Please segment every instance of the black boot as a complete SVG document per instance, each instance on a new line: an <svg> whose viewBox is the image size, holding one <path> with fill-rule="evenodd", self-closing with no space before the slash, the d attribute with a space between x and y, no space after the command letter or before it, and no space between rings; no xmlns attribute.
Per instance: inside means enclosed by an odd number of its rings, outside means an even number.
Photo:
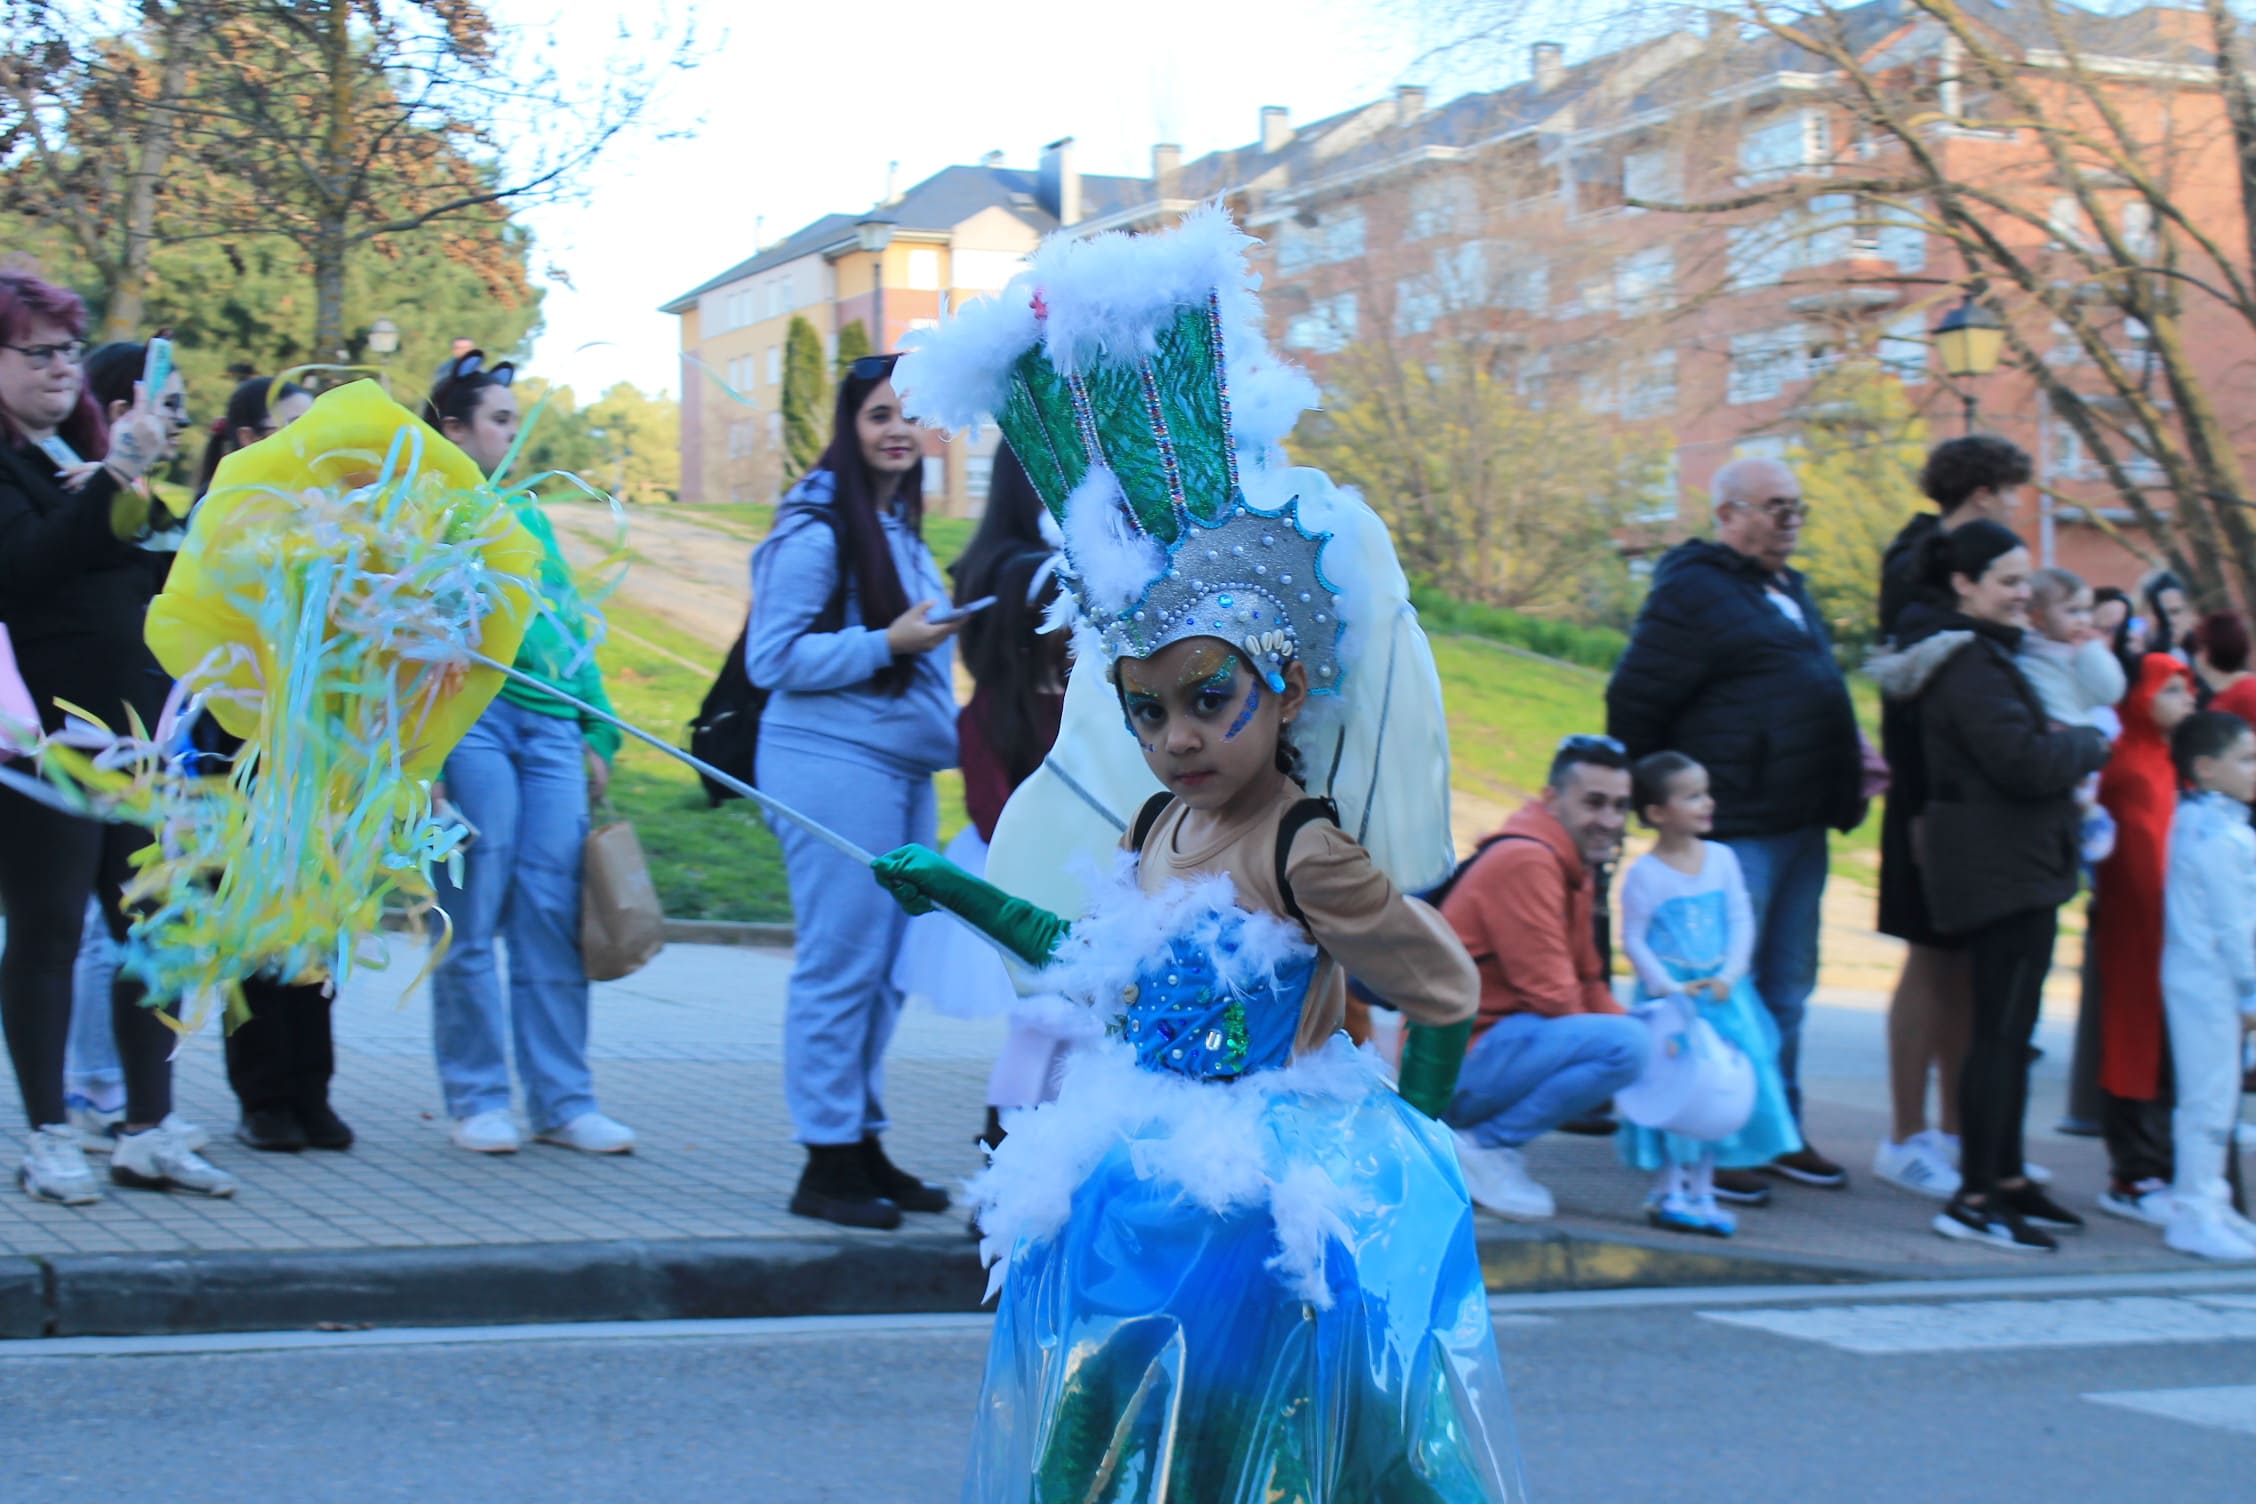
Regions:
<svg viewBox="0 0 2256 1504"><path fill-rule="evenodd" d="M355 1141L353 1131L334 1111L326 1100L300 1105L296 1108L297 1119L303 1130L308 1148L340 1152L350 1149Z"/></svg>
<svg viewBox="0 0 2256 1504"><path fill-rule="evenodd" d="M884 1230L896 1229L902 1220L900 1208L877 1192L864 1168L861 1145L808 1145L808 1161L788 1208L792 1214L847 1226Z"/></svg>
<svg viewBox="0 0 2256 1504"><path fill-rule="evenodd" d="M862 1169L877 1192L905 1211L935 1213L947 1210L950 1204L949 1194L943 1187L922 1181L893 1165L885 1154L879 1136L872 1134L864 1137L860 1145Z"/></svg>
<svg viewBox="0 0 2256 1504"><path fill-rule="evenodd" d="M309 1145L306 1134L295 1115L285 1107L262 1107L245 1109L236 1131L236 1137L245 1146L259 1151L297 1153Z"/></svg>

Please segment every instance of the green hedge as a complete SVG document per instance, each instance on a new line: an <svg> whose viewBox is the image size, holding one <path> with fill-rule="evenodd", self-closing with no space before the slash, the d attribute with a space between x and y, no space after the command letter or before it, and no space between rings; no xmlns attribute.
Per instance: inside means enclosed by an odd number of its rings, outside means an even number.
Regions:
<svg viewBox="0 0 2256 1504"><path fill-rule="evenodd" d="M1534 617L1510 610L1456 599L1426 586L1415 586L1411 597L1428 632L1481 638L1601 671L1611 670L1626 647L1627 635L1614 629L1582 626Z"/></svg>

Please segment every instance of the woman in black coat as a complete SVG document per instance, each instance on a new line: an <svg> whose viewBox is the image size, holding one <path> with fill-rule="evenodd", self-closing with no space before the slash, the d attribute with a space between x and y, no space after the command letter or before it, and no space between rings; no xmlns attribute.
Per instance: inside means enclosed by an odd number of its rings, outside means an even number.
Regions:
<svg viewBox="0 0 2256 1504"><path fill-rule="evenodd" d="M82 382L86 312L77 296L32 276L0 273L0 619L9 629L21 675L47 731L61 730L66 702L123 730L132 712L154 726L170 685L142 639L155 576L137 543L149 527L150 499L137 485L169 447L164 422L145 401L110 430ZM68 1123L63 1087L74 966L90 896L99 898L115 938L125 937L122 894L131 856L150 839L145 829L72 816L14 789L0 788L0 901L9 922L0 964L0 1016L32 1135L18 1180L33 1198L80 1205L100 1199L77 1133ZM123 978L112 989L112 1016L127 1092L126 1119L112 1153L111 1179L122 1185L224 1196L234 1191L234 1180L204 1161L170 1129L172 1031Z"/></svg>
<svg viewBox="0 0 2256 1504"><path fill-rule="evenodd" d="M2027 1179L2022 1152L2029 1052L2056 935L2058 907L2076 895L2079 878L2077 783L2108 759L2106 738L2089 727L2054 729L2013 660L2027 621L2031 560L2019 537L1999 523L1977 519L1938 536L1927 545L1929 579L1954 604L1874 669L1889 696L1917 701L1927 800L1913 835L1930 916L1940 934L1964 938L1974 989L1973 1038L1959 1081L1962 1189L1932 1223L1937 1233L2023 1251L2050 1251L2057 1246L2044 1227L2074 1228L2082 1223Z"/></svg>

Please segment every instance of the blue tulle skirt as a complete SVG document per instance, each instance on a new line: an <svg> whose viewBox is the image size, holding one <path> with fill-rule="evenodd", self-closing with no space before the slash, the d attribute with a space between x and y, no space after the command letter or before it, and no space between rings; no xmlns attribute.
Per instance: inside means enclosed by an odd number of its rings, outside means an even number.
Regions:
<svg viewBox="0 0 2256 1504"><path fill-rule="evenodd" d="M1013 1130L983 1185L983 1225L1010 1237L964 1499L972 1504L1517 1504L1525 1498L1467 1199L1448 1132L1402 1101L1343 1039L1310 1061L1229 1083L1183 1081L1135 1068L1124 1049L1079 1058L1060 1096Z"/></svg>
<svg viewBox="0 0 2256 1504"><path fill-rule="evenodd" d="M1779 1069L1780 1036L1775 1021L1748 981L1741 980L1721 1002L1702 994L1694 1000L1700 1016L1727 1042L1746 1054L1754 1068L1756 1087L1754 1108L1746 1124L1737 1133L1718 1141L1694 1140L1623 1121L1618 1131L1617 1145L1624 1164L1652 1172L1673 1165L1693 1165L1711 1153L1718 1168L1756 1167L1803 1146Z"/></svg>

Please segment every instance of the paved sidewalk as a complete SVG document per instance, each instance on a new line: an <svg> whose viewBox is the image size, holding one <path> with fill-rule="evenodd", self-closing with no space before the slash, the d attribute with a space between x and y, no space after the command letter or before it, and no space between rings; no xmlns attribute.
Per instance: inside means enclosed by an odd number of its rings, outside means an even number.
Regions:
<svg viewBox="0 0 2256 1504"><path fill-rule="evenodd" d="M740 1256L765 1246L799 1258L840 1256L859 1281L897 1255L945 1264L951 1291L971 1278L960 1214L914 1219L903 1234L856 1233L790 1217L783 1209L800 1164L781 1099L780 1022L787 953L677 943L637 977L596 988L594 1058L602 1105L642 1134L637 1155L603 1160L531 1143L516 1156L473 1156L450 1147L431 1062L426 994L401 995L421 957L409 943L394 942L394 970L357 976L338 1005L339 1070L334 1100L361 1138L350 1154L259 1155L236 1145L216 1034L186 1040L179 1061L179 1109L213 1130L211 1157L242 1178L239 1197L220 1203L112 1189L100 1206L67 1209L0 1194L0 1254L66 1260L78 1255L154 1255L176 1273L200 1255L220 1256L239 1284L256 1281L259 1256L333 1251L426 1250L425 1269L481 1248L520 1272L589 1260L587 1245L633 1239L671 1250L678 1240L727 1240ZM1885 1108L1880 998L1833 993L1814 1017L1805 1052L1813 1139L1857 1172L1853 1191L1828 1193L1781 1186L1774 1207L1745 1214L1742 1236L1729 1244L1651 1234L1641 1222L1642 1177L1616 1167L1610 1142L1553 1137L1532 1146L1531 1166L1558 1191L1562 1216L1535 1234L1483 1218L1497 1281L1539 1278L1527 1257L1566 1238L1631 1251L1601 1282L1734 1278L1713 1260L1805 1262L1835 1276L2001 1272L2028 1262L1938 1239L1925 1229L1933 1205L1874 1183L1866 1171ZM888 1141L898 1161L932 1178L960 1179L973 1171L985 1075L1002 1028L911 1010L893 1046L889 1097L898 1125ZM2034 1156L2056 1169L2067 1202L2088 1209L2102 1178L2097 1144L2053 1137L2073 1018L2048 1018L2032 1120ZM2097 1217L2046 1270L2184 1268L2149 1232ZM102 1262L121 1281L142 1264ZM1674 1253L1698 1258L1654 1273Z"/></svg>

